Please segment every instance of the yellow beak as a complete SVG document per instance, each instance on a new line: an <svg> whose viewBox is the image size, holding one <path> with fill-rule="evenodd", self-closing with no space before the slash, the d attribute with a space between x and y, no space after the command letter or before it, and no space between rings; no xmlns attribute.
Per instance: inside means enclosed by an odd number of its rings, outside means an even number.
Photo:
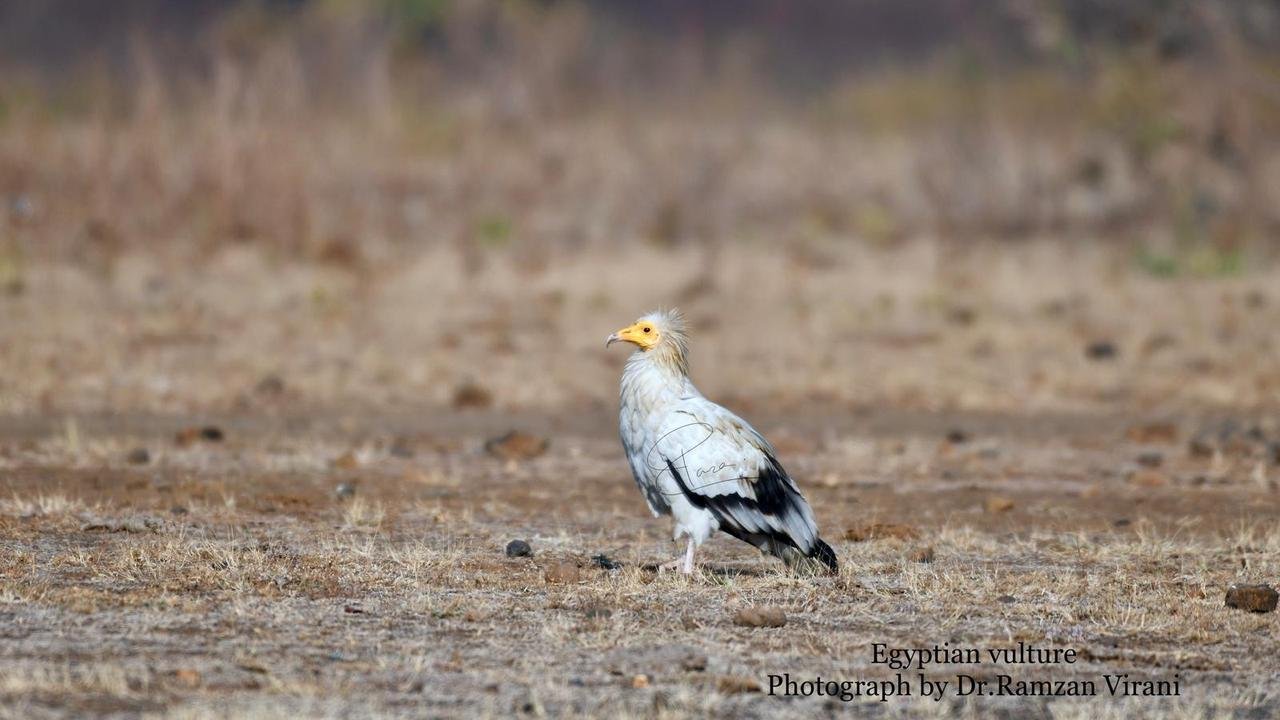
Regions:
<svg viewBox="0 0 1280 720"><path fill-rule="evenodd" d="M608 336L606 340L606 348L615 342L621 341L631 343L641 348L646 348L650 343L638 324L633 325L623 328Z"/></svg>

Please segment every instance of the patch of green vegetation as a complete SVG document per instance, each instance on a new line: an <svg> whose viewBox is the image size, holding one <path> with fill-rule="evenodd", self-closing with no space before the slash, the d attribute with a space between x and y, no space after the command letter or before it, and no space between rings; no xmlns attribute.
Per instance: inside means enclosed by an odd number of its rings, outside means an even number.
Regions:
<svg viewBox="0 0 1280 720"><path fill-rule="evenodd" d="M1172 278L1182 276L1213 277L1226 277L1241 275L1246 269L1246 257L1239 248L1224 249L1205 244L1201 244L1180 252L1159 252L1143 248L1135 254L1134 261L1138 268L1149 275L1159 278Z"/></svg>
<svg viewBox="0 0 1280 720"><path fill-rule="evenodd" d="M345 299L335 289L317 283L312 289L310 296L311 309L318 318L333 319L342 316L346 308Z"/></svg>
<svg viewBox="0 0 1280 720"><path fill-rule="evenodd" d="M899 224L891 211L882 204L878 203L865 203L857 208L854 215L854 224L858 233L872 244L880 246L889 246L900 234Z"/></svg>
<svg viewBox="0 0 1280 720"><path fill-rule="evenodd" d="M1139 269L1154 277L1163 278L1171 278L1178 275L1180 269L1178 259L1171 255L1156 252L1146 249L1140 249L1135 255L1134 262Z"/></svg>
<svg viewBox="0 0 1280 720"><path fill-rule="evenodd" d="M1184 262L1189 272L1194 275L1207 276L1236 276L1241 274L1245 267L1245 259L1243 253L1238 249L1224 249L1208 246L1201 246L1188 253Z"/></svg>
<svg viewBox="0 0 1280 720"><path fill-rule="evenodd" d="M26 288L23 257L17 250L7 251L0 247L0 293L11 295L20 295Z"/></svg>
<svg viewBox="0 0 1280 720"><path fill-rule="evenodd" d="M443 23L451 4L450 0L377 0L371 3L364 0L325 0L317 5L320 12L331 17L353 16L358 17L367 15L371 8L394 32L401 43L408 45L439 28Z"/></svg>
<svg viewBox="0 0 1280 720"><path fill-rule="evenodd" d="M509 245L513 232L513 227L510 219L502 215L494 214L480 218L476 227L476 237L481 245L490 248L501 248Z"/></svg>
<svg viewBox="0 0 1280 720"><path fill-rule="evenodd" d="M1175 89L1165 73L1151 61L1118 57L1103 65L1098 84L1098 93L1094 103L1094 113L1099 124L1117 135L1140 160L1146 161L1168 144L1184 136L1185 128L1170 112L1177 106L1174 100Z"/></svg>

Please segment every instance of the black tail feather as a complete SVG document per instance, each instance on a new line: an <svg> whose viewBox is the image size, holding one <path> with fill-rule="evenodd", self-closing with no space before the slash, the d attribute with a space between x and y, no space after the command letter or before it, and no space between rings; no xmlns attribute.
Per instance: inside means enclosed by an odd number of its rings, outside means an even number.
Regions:
<svg viewBox="0 0 1280 720"><path fill-rule="evenodd" d="M816 560L826 566L833 574L838 573L838 561L834 550L826 543L822 539L817 539L808 556L810 558Z"/></svg>
<svg viewBox="0 0 1280 720"><path fill-rule="evenodd" d="M773 483L762 483L760 492L764 492L761 498L745 498L736 494L705 496L691 491L672 461L667 460L667 468L683 494L693 506L711 512L718 521L720 530L782 560L791 568L805 568L815 572L828 571L833 574L838 573L838 562L834 550L820 538L816 538L813 546L807 554L799 547L794 539L784 531L776 530L761 533L744 531L734 521L730 508L744 506L755 512L775 516L789 508L787 502L805 502L798 492L792 497L783 492L779 476L785 476L774 459L777 475L771 475Z"/></svg>

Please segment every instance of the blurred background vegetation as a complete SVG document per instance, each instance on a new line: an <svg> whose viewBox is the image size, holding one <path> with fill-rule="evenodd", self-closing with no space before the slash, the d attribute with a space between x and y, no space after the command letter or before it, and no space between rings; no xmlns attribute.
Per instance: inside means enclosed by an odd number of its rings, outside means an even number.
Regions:
<svg viewBox="0 0 1280 720"><path fill-rule="evenodd" d="M114 257L132 249L193 263L230 243L257 244L271 257L373 268L433 244L455 246L473 270L501 255L534 272L562 252L640 242L661 246L778 243L817 265L829 244L855 242L886 246L921 237L948 243L1045 239L1118 244L1152 275L1238 273L1245 259L1273 260L1280 252L1280 6L1270 1L970 0L677 0L572 2L565 0L228 0L77 2L70 0L7 0L0 5L0 270L42 259L72 260L110 273Z"/></svg>

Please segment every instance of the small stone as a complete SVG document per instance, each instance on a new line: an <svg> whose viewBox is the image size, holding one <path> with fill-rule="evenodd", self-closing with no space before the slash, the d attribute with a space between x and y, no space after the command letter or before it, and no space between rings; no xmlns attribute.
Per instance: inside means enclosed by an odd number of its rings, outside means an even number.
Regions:
<svg viewBox="0 0 1280 720"><path fill-rule="evenodd" d="M180 516L189 514L189 510L186 506L176 505L170 508L170 512L171 514Z"/></svg>
<svg viewBox="0 0 1280 720"><path fill-rule="evenodd" d="M1195 436L1188 441L1188 452L1192 457L1201 458L1207 458L1213 456L1215 452L1215 446L1211 439L1206 435L1202 433Z"/></svg>
<svg viewBox="0 0 1280 720"><path fill-rule="evenodd" d="M914 551L909 557L911 561L919 563L932 563L935 558L935 552L932 546L925 546Z"/></svg>
<svg viewBox="0 0 1280 720"><path fill-rule="evenodd" d="M967 442L969 439L969 434L961 428L953 428L946 433L946 440L952 444L961 444Z"/></svg>
<svg viewBox="0 0 1280 720"><path fill-rule="evenodd" d="M530 544L523 540L517 539L509 542L505 548L505 554L509 557L530 557L534 554Z"/></svg>
<svg viewBox="0 0 1280 720"><path fill-rule="evenodd" d="M492 395L487 389L472 382L466 382L456 388L452 400L453 406L458 409L471 408L482 408L489 407L492 403Z"/></svg>
<svg viewBox="0 0 1280 720"><path fill-rule="evenodd" d="M919 536L917 530L910 526L893 523L871 523L847 529L844 535L844 539L854 542L862 542L871 540L886 539L913 540Z"/></svg>
<svg viewBox="0 0 1280 720"><path fill-rule="evenodd" d="M647 675L642 674L638 674L632 677L631 684L632 688L639 689L648 688L650 684L650 681Z"/></svg>
<svg viewBox="0 0 1280 720"><path fill-rule="evenodd" d="M623 567L622 563L616 561L604 554L597 554L592 557L591 560L594 565L606 570L615 570L620 569Z"/></svg>
<svg viewBox="0 0 1280 720"><path fill-rule="evenodd" d="M1011 604L1016 602L1017 598L1010 595L1005 594L999 596L996 598L997 602L1004 604Z"/></svg>
<svg viewBox="0 0 1280 720"><path fill-rule="evenodd" d="M221 442L225 437L223 431L219 428L215 426L206 426L204 427L190 427L182 429L175 434L175 443L181 447L187 447L193 444L197 441L216 442Z"/></svg>
<svg viewBox="0 0 1280 720"><path fill-rule="evenodd" d="M279 397L283 395L285 391L285 384L283 380L279 375L271 374L262 378L256 385L254 390L257 395L265 397Z"/></svg>
<svg viewBox="0 0 1280 720"><path fill-rule="evenodd" d="M1174 335L1166 333L1156 333L1147 337L1143 342L1140 348L1141 355L1146 359L1162 351L1175 347L1178 343L1178 339Z"/></svg>
<svg viewBox="0 0 1280 720"><path fill-rule="evenodd" d="M1128 477L1128 482L1133 485L1141 487L1151 488L1162 487L1169 484L1168 478L1162 473L1155 470L1147 469L1133 471Z"/></svg>
<svg viewBox="0 0 1280 720"><path fill-rule="evenodd" d="M359 464L357 457L353 452L348 451L337 458L330 462L332 468L340 470L354 470L358 468Z"/></svg>
<svg viewBox="0 0 1280 720"><path fill-rule="evenodd" d="M264 675L269 673L269 669L263 664L251 658L246 658L235 662L236 667L244 671L255 674L260 674Z"/></svg>
<svg viewBox="0 0 1280 720"><path fill-rule="evenodd" d="M563 562L547 567L544 573L544 579L547 583L558 584L575 584L579 582L581 578L581 571L575 563L569 562Z"/></svg>
<svg viewBox="0 0 1280 720"><path fill-rule="evenodd" d="M1240 584L1233 584L1228 589L1225 598L1225 603L1227 607L1259 613L1268 613L1275 610L1280 599L1280 594L1269 585L1263 584L1244 585Z"/></svg>
<svg viewBox="0 0 1280 720"><path fill-rule="evenodd" d="M787 621L786 613L781 608L766 606L752 606L738 610L733 617L733 623L738 626L749 627L783 627Z"/></svg>
<svg viewBox="0 0 1280 720"><path fill-rule="evenodd" d="M1163 463L1163 454L1158 452L1145 452L1138 455L1136 460L1139 465L1149 468L1159 468Z"/></svg>
<svg viewBox="0 0 1280 720"><path fill-rule="evenodd" d="M968 326L973 324L977 317L976 311L972 308L965 306L952 306L947 313L947 319L954 324L964 326Z"/></svg>
<svg viewBox="0 0 1280 720"><path fill-rule="evenodd" d="M356 488L354 483L346 482L341 482L335 488L335 493L338 498L343 499L348 499L354 497L356 493Z"/></svg>
<svg viewBox="0 0 1280 720"><path fill-rule="evenodd" d="M1126 432L1127 439L1131 442L1139 444L1172 444L1176 442L1178 437L1178 429L1176 424L1169 422L1153 422L1130 426Z"/></svg>
<svg viewBox="0 0 1280 720"><path fill-rule="evenodd" d="M681 669L691 672L701 672L706 670L708 663L708 659L707 655L699 653L689 653L684 656L680 662Z"/></svg>
<svg viewBox="0 0 1280 720"><path fill-rule="evenodd" d="M321 245L318 251L317 258L322 263L346 269L358 269L364 262L364 257L357 240L347 235L339 234L330 237Z"/></svg>
<svg viewBox="0 0 1280 720"><path fill-rule="evenodd" d="M989 496L984 503L985 512L992 514L1002 513L1010 510L1016 505L1012 499L1002 496Z"/></svg>
<svg viewBox="0 0 1280 720"><path fill-rule="evenodd" d="M835 473L825 473L812 480L817 485L830 488L838 487L842 482L841 477Z"/></svg>
<svg viewBox="0 0 1280 720"><path fill-rule="evenodd" d="M716 687L718 691L724 694L735 694L754 693L761 692L762 689L758 681L751 677L739 676L722 676L717 681Z"/></svg>
<svg viewBox="0 0 1280 720"><path fill-rule="evenodd" d="M138 447L129 452L126 459L130 464L143 465L148 464L151 459L148 449L144 447Z"/></svg>
<svg viewBox="0 0 1280 720"><path fill-rule="evenodd" d="M415 450L412 441L408 438L401 436L394 438L389 448L389 454L394 457L406 459L414 458L415 454Z"/></svg>
<svg viewBox="0 0 1280 720"><path fill-rule="evenodd" d="M532 459L544 454L549 446L549 440L514 430L502 436L488 440L484 446L487 453L497 458L510 461Z"/></svg>
<svg viewBox="0 0 1280 720"><path fill-rule="evenodd" d="M1114 359L1119 353L1117 346L1113 342L1107 341L1095 341L1088 344L1085 349L1085 355L1088 359L1097 361Z"/></svg>

